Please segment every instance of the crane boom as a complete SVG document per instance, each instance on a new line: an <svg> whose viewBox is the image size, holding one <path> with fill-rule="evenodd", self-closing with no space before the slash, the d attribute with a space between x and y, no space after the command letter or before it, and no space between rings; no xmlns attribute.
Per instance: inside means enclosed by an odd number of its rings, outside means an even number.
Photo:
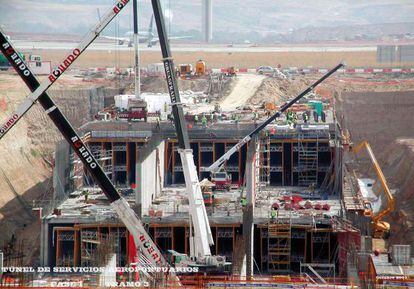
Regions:
<svg viewBox="0 0 414 289"><path fill-rule="evenodd" d="M94 27L83 39L78 46L71 51L65 58L48 76L45 81L40 84L25 100L24 102L19 105L15 112L12 113L0 127L0 139L13 127L34 104L42 94L44 92L55 82L99 35L103 30L126 5L128 4L129 0L118 0L111 9L111 10L102 17ZM12 61L16 63L18 69L22 71L25 75L30 73L24 62L13 56Z"/></svg>
<svg viewBox="0 0 414 289"><path fill-rule="evenodd" d="M152 266L167 266L167 263L159 250L146 231L142 223L131 208L125 199L121 197L115 187L104 172L93 155L64 115L59 108L49 96L45 91L40 96L38 101L45 110L50 118L77 154L88 171L102 190L126 227L133 236L137 248L141 249L145 257L150 261ZM0 30L0 49L19 75L27 85L31 91L35 91L40 85L38 80L24 63L24 61L11 44L5 35Z"/></svg>
<svg viewBox="0 0 414 289"><path fill-rule="evenodd" d="M357 146L352 150L355 154L359 152L363 147L365 147L370 158L376 173L381 183L381 185L385 193L387 200L387 206L381 211L373 216L373 222L375 225L380 223L383 218L388 215L394 210L395 206L395 201L389 188L387 182L380 166L374 154L370 145L367 141L363 141Z"/></svg>
<svg viewBox="0 0 414 289"><path fill-rule="evenodd" d="M278 117L290 107L310 92L317 86L326 79L334 73L339 69L345 65L340 63L329 71L318 80L298 95L287 103L282 106L281 109L261 124L247 135L216 161L209 167L208 166L207 170L213 173L217 172L221 168L225 161L229 160L231 156L252 139L253 136L257 134L262 130L269 124Z"/></svg>
<svg viewBox="0 0 414 289"><path fill-rule="evenodd" d="M214 244L201 190L193 155L190 145L188 134L181 101L174 70L174 65L166 32L164 18L161 5L159 0L152 0L152 5L160 43L162 54L168 89L170 95L175 127L179 145L179 152L182 163L187 192L189 197L190 211L191 220L194 228L194 237L190 236L192 246L191 255L197 257L211 256L210 245Z"/></svg>

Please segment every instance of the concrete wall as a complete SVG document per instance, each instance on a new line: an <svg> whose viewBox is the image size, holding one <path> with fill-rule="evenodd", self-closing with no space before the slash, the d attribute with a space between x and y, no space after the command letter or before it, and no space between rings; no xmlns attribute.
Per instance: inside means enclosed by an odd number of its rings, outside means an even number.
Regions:
<svg viewBox="0 0 414 289"><path fill-rule="evenodd" d="M414 62L414 45L401 45L399 46L398 47L398 53L400 58L400 62Z"/></svg>
<svg viewBox="0 0 414 289"><path fill-rule="evenodd" d="M136 204L140 215L147 214L150 206L154 197L159 194L161 189L162 189L164 177L164 158L165 142L155 140L148 144L141 150L139 150L136 167L136 182L137 186L136 191ZM157 157L159 160L159 167L157 164Z"/></svg>
<svg viewBox="0 0 414 289"><path fill-rule="evenodd" d="M405 63L414 62L414 45L378 45L377 48L377 62L380 63Z"/></svg>
<svg viewBox="0 0 414 289"><path fill-rule="evenodd" d="M377 48L377 62L380 63L392 63L397 61L396 53L397 55L397 50L395 45L378 45Z"/></svg>
<svg viewBox="0 0 414 289"><path fill-rule="evenodd" d="M61 200L65 197L65 193L70 189L69 184L70 186L70 148L68 143L64 140L56 144L55 159L55 166L53 172L53 177L54 199L57 200Z"/></svg>
<svg viewBox="0 0 414 289"><path fill-rule="evenodd" d="M49 234L48 219L44 218L41 221L40 243L40 266L41 266L45 267L50 265L49 260Z"/></svg>

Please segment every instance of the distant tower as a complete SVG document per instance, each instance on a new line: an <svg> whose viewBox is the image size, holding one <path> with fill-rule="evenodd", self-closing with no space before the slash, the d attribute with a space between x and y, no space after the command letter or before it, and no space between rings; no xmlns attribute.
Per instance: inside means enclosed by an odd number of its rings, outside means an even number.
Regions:
<svg viewBox="0 0 414 289"><path fill-rule="evenodd" d="M212 41L212 0L202 0L202 30L203 40L208 43Z"/></svg>

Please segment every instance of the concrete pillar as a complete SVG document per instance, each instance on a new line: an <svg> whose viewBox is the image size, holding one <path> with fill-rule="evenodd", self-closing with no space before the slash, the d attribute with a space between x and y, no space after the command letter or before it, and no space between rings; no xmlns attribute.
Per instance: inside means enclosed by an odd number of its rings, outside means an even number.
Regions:
<svg viewBox="0 0 414 289"><path fill-rule="evenodd" d="M70 182L69 175L70 165L70 148L68 142L64 140L56 144L55 157L55 167L53 171L53 189L54 199L59 200L64 199L66 194L66 190Z"/></svg>
<svg viewBox="0 0 414 289"><path fill-rule="evenodd" d="M202 0L202 34L204 39L203 40L208 43L212 41L212 12L212 0Z"/></svg>
<svg viewBox="0 0 414 289"><path fill-rule="evenodd" d="M45 267L50 266L49 261L49 236L48 231L49 233L48 226L48 221L46 218L42 218L41 222L40 247L40 266Z"/></svg>
<svg viewBox="0 0 414 289"><path fill-rule="evenodd" d="M248 146L246 162L246 195L247 205L243 211L243 237L245 241L245 255L243 267L242 272L246 271L245 272L246 279L251 279L253 276L253 259L254 237L254 221L253 223L254 212L255 194L256 192L258 161L259 156L258 151L258 142L256 139L252 139Z"/></svg>
<svg viewBox="0 0 414 289"><path fill-rule="evenodd" d="M102 287L110 287L115 286L117 280L116 279L116 254L112 254L109 258L107 264L105 264L104 270L103 272L99 274L99 286Z"/></svg>
<svg viewBox="0 0 414 289"><path fill-rule="evenodd" d="M150 206L154 197L161 193L161 191L163 184L164 156L165 145L163 140L162 142L155 144L150 144L142 151L140 151L136 166L136 191L135 198L139 213L140 216L147 214ZM158 164L156 163L158 158Z"/></svg>

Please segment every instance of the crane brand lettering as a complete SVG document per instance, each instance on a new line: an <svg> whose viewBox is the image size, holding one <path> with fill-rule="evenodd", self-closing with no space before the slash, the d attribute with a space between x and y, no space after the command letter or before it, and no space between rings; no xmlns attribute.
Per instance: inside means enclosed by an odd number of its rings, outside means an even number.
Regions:
<svg viewBox="0 0 414 289"><path fill-rule="evenodd" d="M14 114L0 129L0 135L3 135L16 121L19 117L18 114Z"/></svg>
<svg viewBox="0 0 414 289"><path fill-rule="evenodd" d="M57 78L74 62L81 53L81 51L77 48L75 48L70 55L68 55L66 59L56 68L55 68L49 76L49 80L52 82L56 81Z"/></svg>
<svg viewBox="0 0 414 289"><path fill-rule="evenodd" d="M15 65L14 64L15 69L19 69L22 73L23 75L27 77L28 76L31 74L29 70L24 62L9 43L5 42L7 43L3 43L2 45L5 50L5 54L10 56L10 57L13 61Z"/></svg>
<svg viewBox="0 0 414 289"><path fill-rule="evenodd" d="M122 0L118 2L113 9L114 13L117 14L122 10L129 1L130 0Z"/></svg>
<svg viewBox="0 0 414 289"><path fill-rule="evenodd" d="M76 136L75 136L71 138L72 143L73 143L75 148L78 150L79 154L90 167L90 168L94 169L98 166L97 165L94 159L86 148L81 140Z"/></svg>

